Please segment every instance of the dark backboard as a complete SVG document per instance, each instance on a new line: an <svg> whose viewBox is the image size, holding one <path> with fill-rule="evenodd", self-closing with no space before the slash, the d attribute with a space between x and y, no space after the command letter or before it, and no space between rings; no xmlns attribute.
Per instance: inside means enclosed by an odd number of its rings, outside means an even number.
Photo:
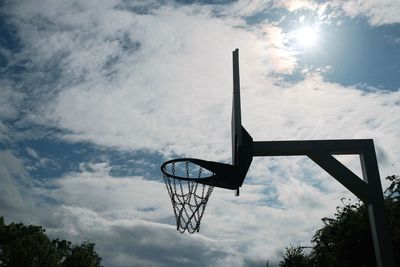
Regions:
<svg viewBox="0 0 400 267"><path fill-rule="evenodd" d="M241 146L243 142L242 131L241 116L240 93L240 89L239 66L239 50L235 49L233 52L233 87L232 110L231 130L232 140L232 165L237 167L239 164L239 146Z"/></svg>

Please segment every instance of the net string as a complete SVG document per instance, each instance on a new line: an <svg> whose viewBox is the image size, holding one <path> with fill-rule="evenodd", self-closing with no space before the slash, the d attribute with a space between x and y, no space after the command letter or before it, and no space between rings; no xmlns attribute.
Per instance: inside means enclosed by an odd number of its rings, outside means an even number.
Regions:
<svg viewBox="0 0 400 267"><path fill-rule="evenodd" d="M164 174L163 178L169 195L171 200L176 221L177 229L181 234L187 231L192 234L200 231L200 222L202 218L209 198L212 192L214 187L208 185L200 184L194 181L190 181L171 178ZM187 160L185 163L186 178L195 178L190 176L191 171ZM175 176L175 163L171 163L171 173ZM202 169L200 166L196 178L202 178Z"/></svg>

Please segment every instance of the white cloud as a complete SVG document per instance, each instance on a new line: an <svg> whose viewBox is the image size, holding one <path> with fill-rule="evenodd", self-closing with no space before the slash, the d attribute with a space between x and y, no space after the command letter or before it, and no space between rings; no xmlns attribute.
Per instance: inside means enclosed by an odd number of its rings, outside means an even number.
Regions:
<svg viewBox="0 0 400 267"><path fill-rule="evenodd" d="M23 99L23 95L21 94L17 88L12 88L12 86L6 81L2 80L1 82L0 93L0 118L1 120L8 119L13 119L17 117L20 109L19 105L20 105Z"/></svg>
<svg viewBox="0 0 400 267"><path fill-rule="evenodd" d="M337 0L327 1L323 3L319 3L319 1L299 0L293 0L287 1L275 0L273 2L273 6L286 8L290 12L296 12L299 10L310 10L316 12L320 18L324 18L325 22L329 22L329 18L336 17L340 14L352 17L360 16L368 18L369 23L374 26L378 26L388 24L395 24L400 22L398 14L400 11L400 3L396 0L383 0L379 1L371 0L355 0L343 1ZM328 13L326 13L328 7L329 9Z"/></svg>
<svg viewBox="0 0 400 267"><path fill-rule="evenodd" d="M51 237L64 238L77 242L88 239L96 243L97 250L103 258L105 266L130 266L134 264L151 264L155 266L214 266L229 265L234 263L238 266L245 266L247 261L264 262L268 259L272 262L279 259L282 248L291 243L306 244L320 222L320 218L333 213L336 201L342 194L338 191L330 189L323 194L319 193L315 187L294 178L287 179L288 174L283 165L281 169L287 177L275 173L272 177L266 177L263 173L257 178L259 183L248 183L242 188L240 198L235 198L230 190L215 189L209 201L202 221L200 234L192 235L180 234L176 231L171 204L163 182L145 180L140 177L113 177L109 176L110 166L106 163L86 164L80 172L70 173L62 177L31 186L32 198L20 200L22 207L30 203L40 202L42 196L51 202L43 202L39 205L28 205L30 209L29 213L21 214L17 219L27 223L37 223L43 225ZM268 203L271 197L267 190L272 187L278 189L272 198L276 197L281 203L279 208L271 208ZM264 160L256 166L265 166ZM10 215L10 211L5 209L4 214ZM17 208L20 213L26 209ZM13 186L18 190L19 186Z"/></svg>
<svg viewBox="0 0 400 267"><path fill-rule="evenodd" d="M371 0L367 1L357 0L350 1L340 2L342 8L346 15L353 17L358 16L364 16L368 18L371 25L378 26L380 25L400 23L400 18L398 15L400 11L400 2L395 0L385 0L377 1Z"/></svg>
<svg viewBox="0 0 400 267"><path fill-rule="evenodd" d="M327 139L374 138L377 146L390 155L389 158L381 158L383 164L387 159L391 163L396 163L398 150L394 140L399 133L399 106L397 102L400 91L388 92L383 91L368 92L352 87L344 87L338 84L325 82L320 75L310 75L303 81L293 85L289 84L286 88L273 86L268 88L268 94L264 91L254 91L250 94L244 93L243 99L244 107L242 111L248 131L252 134L255 140L309 139Z"/></svg>
<svg viewBox="0 0 400 267"><path fill-rule="evenodd" d="M286 84L270 76L275 72L291 74L296 65L296 58L286 50L284 33L276 26L265 24L248 29L232 10L244 2L228 6L223 17L213 17L211 6L160 6L142 14L111 8L118 5L117 1L104 1L102 5L95 2L56 3L51 1L20 3L10 10L26 49L17 56L30 58L33 64L45 69L56 61L61 74L56 84L31 84L36 103L32 103L32 111L24 120L65 130L59 137L72 142L83 141L124 150L147 150L160 152L164 155L176 154L230 162L231 50L240 48L243 124L256 140L355 138L375 138L382 177L395 173L400 153L398 142L400 119L399 92L362 91L353 86L347 87L324 81L320 74L309 74L302 82ZM244 265L247 259L259 261L278 258L283 247L310 239L321 218L333 213L339 198L348 195L347 191L308 159L297 158L254 159L240 198L233 198L231 191L215 190L203 218L201 234L196 236L179 235L174 228L173 214L164 184L139 177L110 177L108 164L83 164L80 173L72 173L32 188L35 196L50 197L57 203L48 211L55 212L46 218L37 206L32 208L41 222L54 234L77 240L87 236L97 244L107 264L111 266L123 266L132 263L163 265L211 265L221 266ZM14 203L25 203L12 177L3 165L2 170L7 199L16 199ZM13 117L20 109L6 100L5 118ZM19 103L10 88L0 92L13 103ZM251 7L240 14L252 14L263 3L254 1ZM306 1L296 1L294 8L307 7ZM11 154L4 154L7 165L13 166ZM344 159L353 167L357 163Z"/></svg>
<svg viewBox="0 0 400 267"><path fill-rule="evenodd" d="M12 130L8 125L3 122L0 121L0 141L3 143L7 143L12 141L12 137L11 139L12 134Z"/></svg>
<svg viewBox="0 0 400 267"><path fill-rule="evenodd" d="M275 73L286 74L292 74L297 65L296 53L288 47L288 41L287 34L284 33L281 28L270 24L261 24L260 28L261 28L264 35L265 40L268 40L266 47L267 53L268 62L272 65Z"/></svg>
<svg viewBox="0 0 400 267"><path fill-rule="evenodd" d="M35 220L35 216L34 216L36 208L33 202L34 197L31 192L30 192L34 184L26 172L23 161L16 157L14 153L8 150L0 151L0 214L3 216L7 215L6 220L8 219L19 220L31 217L30 219Z"/></svg>
<svg viewBox="0 0 400 267"><path fill-rule="evenodd" d="M305 0L292 0L288 1L276 0L274 2L274 6L279 7L283 7L287 9L288 11L293 12L294 12L300 9L316 10L320 5L317 3L313 1Z"/></svg>
<svg viewBox="0 0 400 267"><path fill-rule="evenodd" d="M224 150L223 145L228 144L230 110L229 106L231 93L231 51L238 46L242 49L241 67L253 68L252 72L243 72L243 77L257 73L268 74L272 69L264 65L266 53L264 44L253 34L243 29L234 28L223 20L210 17L208 10L194 14L190 8L173 9L168 7L156 9L151 15L141 15L119 10L98 10L95 14L90 10L76 14L79 19L70 19L70 12L65 12L65 16L57 13L39 13L52 23L52 30L43 31L41 21L37 22L34 13L30 10L23 14L21 10L14 11L30 23L19 23L20 31L28 47L34 47L29 53L41 64L45 64L49 60L62 56L63 75L62 84L67 84L57 96L56 100L40 105L39 112L30 114L28 118L33 122L57 126L71 132L63 137L71 141L86 140L102 145L133 149L141 149L185 151L194 144L198 145L199 150L205 151L212 146L219 151ZM121 42L121 38L129 43L138 45L140 50L128 51ZM105 68L108 61L114 58L116 62ZM210 140L205 133L212 133L216 139ZM75 83L81 74L84 82ZM220 121L226 121L226 127L220 127ZM41 35L32 35L27 32L37 32ZM211 121L209 114L217 117ZM45 49L44 43L53 48Z"/></svg>
<svg viewBox="0 0 400 267"><path fill-rule="evenodd" d="M240 1L235 1L228 5L221 6L219 12L230 17L241 17L254 15L262 12L272 5L272 1L260 0L238 0Z"/></svg>
<svg viewBox="0 0 400 267"><path fill-rule="evenodd" d="M211 17L207 6L204 11L193 14L190 8L176 8L162 7L147 15L139 15L120 10L102 9L96 11L83 9L79 14L79 19L68 20L68 11L64 15L49 13L41 14L55 23L55 31L41 32L41 36L55 51L45 50L44 46L35 46L34 50L40 58L55 56L63 51L68 55L64 57L65 82L70 81L56 96L56 100L42 105L38 112L29 115L29 120L59 127L69 132L62 137L72 141L90 141L97 144L125 149L144 149L202 157L229 161L229 136L231 84L231 50L238 46L241 50L241 61L243 112L244 120L254 138L265 132L262 120L273 126L268 129L269 135L262 138L294 139L372 137L383 131L395 136L396 108L393 101L384 105L397 92L384 94L376 93L363 94L360 90L344 88L338 85L327 83L317 76L310 76L304 81L292 87L284 88L266 80L268 74L274 71L291 73L295 65L295 57L285 50L283 34L278 27L267 25L254 32L239 28L233 28L224 20ZM131 44L140 44L138 50L131 51L124 48L121 39ZM75 83L69 79L79 74L84 73L84 82ZM26 30L37 31L35 23L21 26L23 34ZM381 121L388 116L392 118L379 125L379 132L372 126L373 121ZM369 105L380 105L381 113L370 112ZM25 34L25 41L33 44L38 39ZM117 58L113 66L104 68L110 58ZM34 15L30 13L24 14L29 22ZM371 137L371 127L376 130ZM61 31L62 27L73 30ZM197 5L196 11L201 10Z"/></svg>
<svg viewBox="0 0 400 267"><path fill-rule="evenodd" d="M15 174L24 176L25 174L24 169L22 165L14 155L9 151L0 151L1 162L1 167L0 171L1 173L0 177L2 178L1 187L2 205L14 205L19 206L22 202L22 198L15 180L11 178Z"/></svg>
<svg viewBox="0 0 400 267"><path fill-rule="evenodd" d="M34 148L27 147L26 150L28 154L29 155L34 158L37 159L39 158L39 156L36 150L32 149Z"/></svg>
<svg viewBox="0 0 400 267"><path fill-rule="evenodd" d="M78 241L85 237L95 242L100 254L106 255L105 264L111 266L130 266L134 264L151 264L157 266L184 266L189 264L193 266L211 266L230 262L234 260L239 264L250 256L246 251L239 251L240 247L248 245L239 245L242 239L239 235L234 241L225 240L227 235L231 237L233 231L241 232L242 227L240 223L246 221L246 217L240 216L234 219L235 223L227 226L225 231L215 206L218 210L224 207L229 211L223 218L229 218L239 206L228 199L232 199L231 191L227 193L222 192L222 198L216 194L211 201L206 215L207 219L201 233L193 236L179 234L175 228L172 209L166 189L162 182L146 181L139 177L127 177L113 178L108 175L109 168L107 164L91 165L94 172L71 173L67 176L54 180L50 189L44 193L58 203L63 203L59 206L52 208L61 224L49 229L50 235L59 236ZM155 258L154 251L158 251Z"/></svg>
<svg viewBox="0 0 400 267"><path fill-rule="evenodd" d="M303 243L309 240L313 232L320 223L320 218L333 212L339 195L331 190L325 194L319 193L316 188L290 178L287 183L282 183L276 197L283 203L280 208L269 208L265 200L270 196L264 191L269 188L262 184L248 184L242 189L241 197L235 198L230 190L215 189L209 201L202 221L200 234L192 235L181 235L176 231L171 204L163 182L148 181L138 177L112 177L108 174L110 169L107 163L91 165L91 171L72 173L52 181L50 187L42 193L61 204L51 208L55 212L54 217L61 223L49 229L49 234L78 241L85 237L95 242L101 255L105 255L105 264L111 266L128 266L134 263L145 263L157 266L175 266L184 265L203 266L226 265L235 262L237 266L244 266L247 260L265 262L268 258L272 261L279 259L280 249L291 243ZM153 257L156 250L158 257ZM276 176L271 179L277 180Z"/></svg>

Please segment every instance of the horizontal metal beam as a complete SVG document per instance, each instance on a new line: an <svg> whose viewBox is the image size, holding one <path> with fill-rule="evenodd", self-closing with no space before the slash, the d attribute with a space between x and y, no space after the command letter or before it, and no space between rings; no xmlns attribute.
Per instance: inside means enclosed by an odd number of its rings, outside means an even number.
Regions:
<svg viewBox="0 0 400 267"><path fill-rule="evenodd" d="M298 156L303 155L305 156L316 151L322 151L326 152L330 154L361 154L368 149L373 142L372 139L346 139L342 140L306 140L296 141L298 140L290 141L253 141L253 156Z"/></svg>

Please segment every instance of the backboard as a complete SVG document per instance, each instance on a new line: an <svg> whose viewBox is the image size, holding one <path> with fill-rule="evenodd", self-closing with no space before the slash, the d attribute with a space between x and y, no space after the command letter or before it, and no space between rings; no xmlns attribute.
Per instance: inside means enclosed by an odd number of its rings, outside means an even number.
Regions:
<svg viewBox="0 0 400 267"><path fill-rule="evenodd" d="M238 183L241 185L247 172L252 160L252 138L247 132L242 125L241 118L240 88L239 67L239 50L235 49L233 52L233 87L232 110L231 127L232 149L232 164L235 168L235 178L239 179ZM239 187L236 190L236 195L239 195Z"/></svg>
<svg viewBox="0 0 400 267"><path fill-rule="evenodd" d="M248 133L242 125L241 118L240 88L239 71L239 51L237 48L233 53L233 84L232 107L231 127L232 157L232 164L223 163L191 158L182 158L174 159L164 162L161 166L161 171L168 182L170 178L198 183L227 189L236 190L236 195L239 195L239 189L242 185L252 161L253 155L253 139ZM199 175L195 175L189 170L193 169L189 166L195 166L195 172Z"/></svg>
<svg viewBox="0 0 400 267"><path fill-rule="evenodd" d="M233 86L232 109L231 127L232 149L232 165L238 166L238 159L239 161L238 152L238 147L243 143L242 136L241 114L240 93L240 89L239 66L239 50L237 49L233 51Z"/></svg>

